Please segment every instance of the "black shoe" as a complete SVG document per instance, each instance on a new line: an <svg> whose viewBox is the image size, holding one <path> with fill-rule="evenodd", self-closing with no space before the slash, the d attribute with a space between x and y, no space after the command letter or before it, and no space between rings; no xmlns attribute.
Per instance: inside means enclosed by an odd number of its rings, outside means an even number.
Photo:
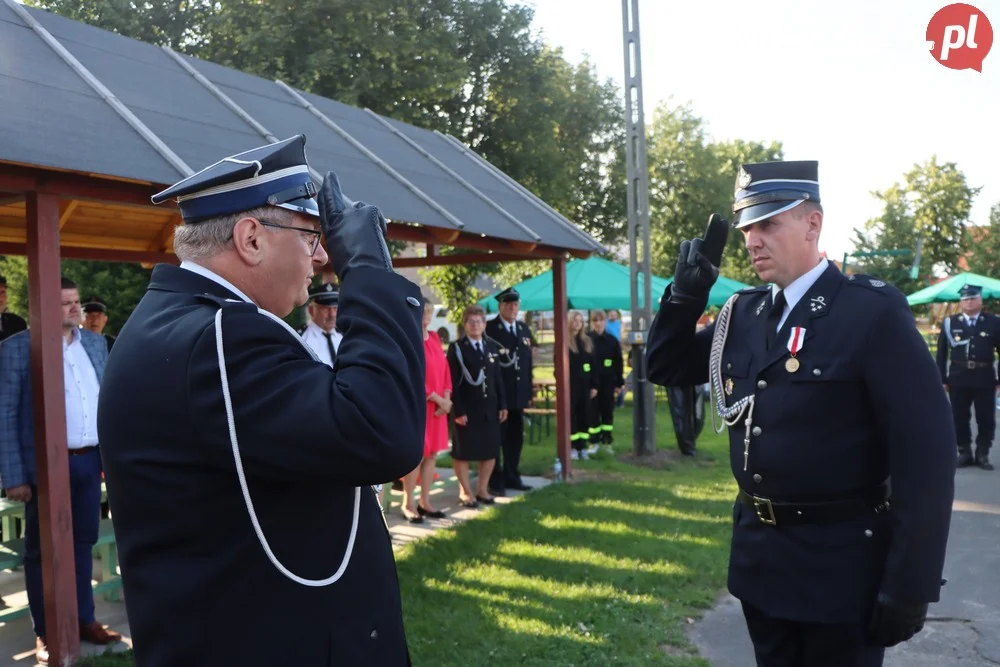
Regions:
<svg viewBox="0 0 1000 667"><path fill-rule="evenodd" d="M980 468L987 471L991 471L995 470L995 466L989 461L988 454L983 454L981 455L977 455L976 460L976 465Z"/></svg>
<svg viewBox="0 0 1000 667"><path fill-rule="evenodd" d="M491 486L487 490L494 496L506 497L506 491L504 488L500 488ZM515 486L510 488L516 488Z"/></svg>
<svg viewBox="0 0 1000 667"><path fill-rule="evenodd" d="M534 488L522 482L519 482L515 484L508 484L508 488L513 490L524 491L532 490L530 489Z"/></svg>
<svg viewBox="0 0 1000 667"><path fill-rule="evenodd" d="M446 517L444 512L440 510L436 510L432 511L426 509L419 505L417 507L418 513L422 516L429 518L436 519L442 519Z"/></svg>
<svg viewBox="0 0 1000 667"><path fill-rule="evenodd" d="M958 454L957 467L961 468L966 467L972 466L977 464L972 455L970 451L964 451L960 450Z"/></svg>
<svg viewBox="0 0 1000 667"><path fill-rule="evenodd" d="M475 500L469 499L471 500L459 500L459 505L464 508L475 509L479 508L479 503Z"/></svg>
<svg viewBox="0 0 1000 667"><path fill-rule="evenodd" d="M495 500L496 499L477 495L476 500L481 503L488 505L492 505L495 504Z"/></svg>
<svg viewBox="0 0 1000 667"><path fill-rule="evenodd" d="M414 514L409 513L405 508L402 510L402 514L406 520L410 523L416 524L420 524L424 522L424 520L420 513Z"/></svg>

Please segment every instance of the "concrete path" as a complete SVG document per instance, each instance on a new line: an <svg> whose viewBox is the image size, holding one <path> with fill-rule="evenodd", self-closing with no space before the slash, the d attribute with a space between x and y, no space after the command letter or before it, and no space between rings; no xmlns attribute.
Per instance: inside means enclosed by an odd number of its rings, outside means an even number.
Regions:
<svg viewBox="0 0 1000 667"><path fill-rule="evenodd" d="M429 535L436 530L449 527L479 515L481 510L460 508L458 504L458 482L450 468L438 468L432 494L434 506L446 512L447 518L440 520L424 520L424 524L411 524L401 514L402 492L386 491L386 518L395 549ZM0 667L29 667L36 664L34 657L35 640L30 617L26 616L6 624L0 624ZM111 647L116 651L124 651L131 647L131 640L124 603L105 601L99 597L94 601L97 620L123 634L124 642ZM8 606L20 606L26 603L22 570L0 572L0 595ZM106 648L82 642L80 651L85 655L102 653ZM549 480L539 477L524 477L525 483L535 488L548 484ZM509 503L525 492L509 491L506 497L497 497L497 504ZM95 574L100 572L100 561L95 561Z"/></svg>
<svg viewBox="0 0 1000 667"><path fill-rule="evenodd" d="M948 582L943 588L941 602L931 605L925 629L910 641L886 651L885 667L994 667L1000 665L1000 471L988 472L973 467L957 470L955 501L944 576ZM717 606L691 627L689 637L714 667L754 667L752 648L738 601L727 593Z"/></svg>

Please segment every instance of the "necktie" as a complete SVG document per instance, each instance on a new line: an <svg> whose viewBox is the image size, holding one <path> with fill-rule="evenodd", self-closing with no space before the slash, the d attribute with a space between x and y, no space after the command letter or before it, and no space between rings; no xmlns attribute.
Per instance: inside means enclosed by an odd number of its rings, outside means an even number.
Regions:
<svg viewBox="0 0 1000 667"><path fill-rule="evenodd" d="M777 337L778 324L782 316L786 301L783 291L778 291L775 297L767 318L767 346L769 350L772 347Z"/></svg>
<svg viewBox="0 0 1000 667"><path fill-rule="evenodd" d="M332 365L336 361L336 351L332 339L332 332L323 332L323 334L326 339L327 344L329 353Z"/></svg>

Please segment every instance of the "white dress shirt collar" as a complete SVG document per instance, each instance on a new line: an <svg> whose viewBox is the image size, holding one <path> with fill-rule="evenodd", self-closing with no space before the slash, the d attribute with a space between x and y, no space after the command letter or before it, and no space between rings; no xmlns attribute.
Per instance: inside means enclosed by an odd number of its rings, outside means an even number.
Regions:
<svg viewBox="0 0 1000 667"><path fill-rule="evenodd" d="M785 308L778 324L778 330L782 327L787 316L791 311L819 278L826 269L829 263L826 258L821 258L820 262L812 269L795 280L784 289L784 295L786 302ZM780 288L772 284L772 300L775 298Z"/></svg>
<svg viewBox="0 0 1000 667"><path fill-rule="evenodd" d="M227 280L213 271L190 260L186 260L181 263L180 268L190 271L215 282L247 302L254 303L253 300Z"/></svg>

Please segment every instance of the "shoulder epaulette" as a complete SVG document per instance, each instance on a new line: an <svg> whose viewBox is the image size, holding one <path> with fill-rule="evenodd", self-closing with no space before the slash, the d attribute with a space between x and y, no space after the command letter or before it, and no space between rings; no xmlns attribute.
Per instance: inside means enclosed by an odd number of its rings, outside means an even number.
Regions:
<svg viewBox="0 0 1000 667"><path fill-rule="evenodd" d="M888 295L897 290L890 283L869 275L861 274L852 274L845 277L849 285L864 287L884 295Z"/></svg>

